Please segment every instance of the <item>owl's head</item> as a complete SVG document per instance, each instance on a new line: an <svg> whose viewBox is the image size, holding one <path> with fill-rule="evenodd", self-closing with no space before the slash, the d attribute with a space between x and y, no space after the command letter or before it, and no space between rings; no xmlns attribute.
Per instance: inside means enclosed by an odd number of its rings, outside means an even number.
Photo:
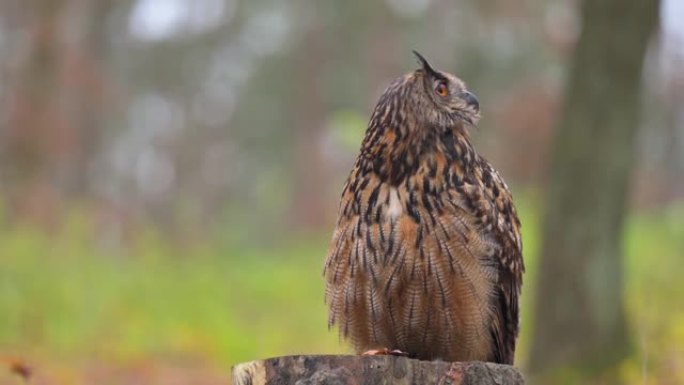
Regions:
<svg viewBox="0 0 684 385"><path fill-rule="evenodd" d="M396 79L388 87L380 97L371 117L358 161L359 167L371 169L382 179L394 184L400 183L408 176L418 172L420 162L425 159L435 162L435 152L440 152L445 156L441 158L459 162L465 166L471 165L476 155L469 140L468 127L476 124L479 118L479 104L475 96L467 90L463 81L451 74L433 69L422 55L414 51L420 63L420 68Z"/></svg>
<svg viewBox="0 0 684 385"><path fill-rule="evenodd" d="M434 69L419 52L413 51L421 66L409 76L412 90L414 113L423 118L425 123L440 127L450 128L456 126L476 124L479 119L479 103L474 94L468 91L463 81L452 74Z"/></svg>

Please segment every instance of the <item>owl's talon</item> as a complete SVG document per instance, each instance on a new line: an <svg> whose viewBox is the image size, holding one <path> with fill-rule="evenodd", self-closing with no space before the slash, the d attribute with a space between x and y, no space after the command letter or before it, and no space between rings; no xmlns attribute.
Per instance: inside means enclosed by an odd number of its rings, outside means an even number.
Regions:
<svg viewBox="0 0 684 385"><path fill-rule="evenodd" d="M449 368L445 374L442 384L446 385L457 384L461 384L463 380L463 368L459 366L456 366L456 363L452 363Z"/></svg>
<svg viewBox="0 0 684 385"><path fill-rule="evenodd" d="M382 348L380 349L375 349L366 351L361 354L361 355L365 356L384 355L390 355L395 356L408 357L408 353L402 351L397 349L391 350L388 348Z"/></svg>

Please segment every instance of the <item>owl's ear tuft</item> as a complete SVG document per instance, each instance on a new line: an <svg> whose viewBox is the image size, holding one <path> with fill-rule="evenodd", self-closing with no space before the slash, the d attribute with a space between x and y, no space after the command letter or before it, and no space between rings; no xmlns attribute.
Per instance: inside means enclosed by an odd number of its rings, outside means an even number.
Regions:
<svg viewBox="0 0 684 385"><path fill-rule="evenodd" d="M439 79L443 79L444 77L438 72L434 70L423 56L418 52L414 50L412 52L416 57L423 70L428 74L434 77Z"/></svg>

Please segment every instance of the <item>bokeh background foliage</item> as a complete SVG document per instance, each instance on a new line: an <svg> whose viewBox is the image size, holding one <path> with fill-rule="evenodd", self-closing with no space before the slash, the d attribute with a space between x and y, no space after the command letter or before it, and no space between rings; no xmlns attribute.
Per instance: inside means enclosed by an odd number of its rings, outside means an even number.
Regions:
<svg viewBox="0 0 684 385"><path fill-rule="evenodd" d="M241 361L284 354L348 352L335 331L327 331L321 272L342 182L351 166L375 100L391 79L416 67L410 49L418 49L438 68L457 73L479 97L484 117L473 135L477 148L495 164L511 185L522 220L527 270L523 293L522 333L516 361L522 369L532 366L530 353L541 318L533 316L536 293L553 289L536 285L549 183L552 140L562 117L566 83L582 26L581 1L561 0L467 1L425 0L345 1L134 0L116 1L62 0L7 0L0 7L0 384L21 383L9 370L17 361L31 366L37 383L229 383L228 366ZM641 104L621 246L626 353L616 361L591 367L572 364L554 368L554 383L684 384L684 246L684 8L679 0L661 0L658 26L649 40L642 77ZM617 5L613 17L624 15Z"/></svg>

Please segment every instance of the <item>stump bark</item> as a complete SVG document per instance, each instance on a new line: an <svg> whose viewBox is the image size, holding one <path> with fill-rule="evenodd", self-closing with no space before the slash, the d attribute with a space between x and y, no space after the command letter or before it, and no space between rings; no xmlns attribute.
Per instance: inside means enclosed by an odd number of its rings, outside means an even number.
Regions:
<svg viewBox="0 0 684 385"><path fill-rule="evenodd" d="M481 362L463 362L423 361L395 356L317 355L313 356L286 356L237 364L232 368L233 385L313 385L317 384L336 385L378 384L391 385L428 384L443 385L523 385L524 380L520 372L512 366Z"/></svg>

